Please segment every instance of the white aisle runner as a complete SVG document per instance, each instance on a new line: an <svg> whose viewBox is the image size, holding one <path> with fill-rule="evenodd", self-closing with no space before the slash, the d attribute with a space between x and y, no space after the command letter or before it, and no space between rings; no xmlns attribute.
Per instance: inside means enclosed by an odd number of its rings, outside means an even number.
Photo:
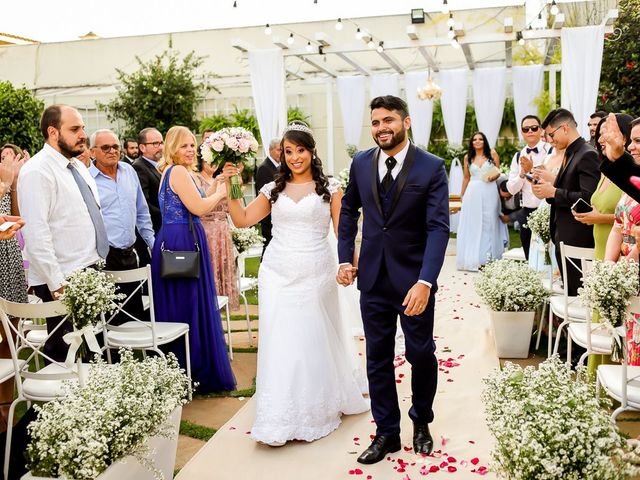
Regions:
<svg viewBox="0 0 640 480"><path fill-rule="evenodd" d="M414 480L422 477L459 479L496 478L492 472L486 472L493 441L484 422L484 413L480 398L482 386L481 379L499 364L489 329L489 319L485 308L481 306L473 286L473 274L455 271L455 256L447 256L441 276L436 308L437 355L440 363L439 382L434 408L436 420L429 426L435 442L434 456L422 458L411 453L412 426L407 414L410 403L410 365L402 357L396 358L396 381L401 400L403 449L375 465L359 465L355 459L368 444L375 431L370 412L360 415L343 417L343 424L330 435L313 443L291 442L282 447L275 448L259 445L250 439L249 432L253 421L255 404L252 400L227 422L181 470L176 478L180 480L242 480L249 479L272 480L316 480L354 479L383 480L387 479ZM364 342L360 341L359 350L364 352Z"/></svg>

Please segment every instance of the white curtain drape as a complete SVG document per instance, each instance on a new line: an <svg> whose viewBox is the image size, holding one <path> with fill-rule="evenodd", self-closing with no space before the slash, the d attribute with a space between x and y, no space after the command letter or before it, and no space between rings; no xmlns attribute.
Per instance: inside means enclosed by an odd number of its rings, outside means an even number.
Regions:
<svg viewBox="0 0 640 480"><path fill-rule="evenodd" d="M473 91L474 105L478 129L485 134L491 147L494 147L498 138L502 121L506 96L506 67L496 67L494 68L482 68L473 70Z"/></svg>
<svg viewBox="0 0 640 480"><path fill-rule="evenodd" d="M539 96L543 89L544 71L543 65L529 65L527 66L517 66L512 68L513 97L514 101L515 118L518 129L518 134L521 141L523 140L522 134L520 127L522 118L527 115L538 115L538 109L533 100Z"/></svg>
<svg viewBox="0 0 640 480"><path fill-rule="evenodd" d="M344 137L346 145L359 145L363 124L364 109L366 104L365 97L365 76L339 76L336 80L337 91L343 120Z"/></svg>
<svg viewBox="0 0 640 480"><path fill-rule="evenodd" d="M562 57L562 72L561 76L562 90L562 106L572 112L578 125L578 130L585 139L589 139L590 135L588 127L589 115L595 111L601 70L604 41L604 25L598 25L574 28L562 28L561 33Z"/></svg>
<svg viewBox="0 0 640 480"><path fill-rule="evenodd" d="M279 137L286 124L287 117L286 108L286 98L284 88L285 81L283 56L280 48L275 49L253 50L248 51L249 59L252 91L256 114L263 146L268 146L270 140Z"/></svg>
<svg viewBox="0 0 640 480"><path fill-rule="evenodd" d="M399 76L398 74L382 74L378 75L372 75L370 78L370 98L372 99L379 96L388 95L399 96L399 86L398 82Z"/></svg>
<svg viewBox="0 0 640 480"><path fill-rule="evenodd" d="M406 93L408 106L412 124L411 128L413 136L413 140L416 145L427 147L429 143L431 129L432 125L433 107L433 100L420 100L417 95L417 89L424 86L427 81L427 72L422 72L409 72L405 74Z"/></svg>
<svg viewBox="0 0 640 480"><path fill-rule="evenodd" d="M449 173L449 195L460 195L463 181L463 170L461 160L456 157L452 161ZM450 214L450 228L451 232L456 233L459 220L459 212L454 214Z"/></svg>
<svg viewBox="0 0 640 480"><path fill-rule="evenodd" d="M452 70L443 70L438 73L438 83L442 89L441 104L444 124L447 137L449 143L455 145L461 145L463 139L467 102L467 84L468 70L464 69L456 69Z"/></svg>

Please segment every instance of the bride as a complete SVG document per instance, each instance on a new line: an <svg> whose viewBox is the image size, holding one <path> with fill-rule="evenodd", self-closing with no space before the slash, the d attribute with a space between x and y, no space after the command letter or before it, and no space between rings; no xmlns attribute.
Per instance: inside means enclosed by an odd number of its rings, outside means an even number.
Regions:
<svg viewBox="0 0 640 480"><path fill-rule="evenodd" d="M324 176L320 160L315 154L315 141L309 127L301 123L292 123L285 130L282 141L281 167L274 181L264 186L255 200L244 209L241 200L229 200L229 212L236 227L253 226L271 212L273 227L273 238L266 249L259 271L259 311L260 327L256 392L256 418L250 434L255 440L273 446L280 446L290 440L312 441L327 435L339 426L341 414L357 414L369 410L369 402L362 394L366 387L363 373L353 352L353 339L346 331L337 306L336 259L327 239L330 224L337 230L342 194L339 182ZM223 170L227 179L239 170L228 162Z"/></svg>

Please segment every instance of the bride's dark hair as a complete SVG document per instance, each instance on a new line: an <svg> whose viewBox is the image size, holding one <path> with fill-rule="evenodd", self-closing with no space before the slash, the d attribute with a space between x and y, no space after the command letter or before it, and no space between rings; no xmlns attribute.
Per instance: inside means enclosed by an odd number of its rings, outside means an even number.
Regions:
<svg viewBox="0 0 640 480"><path fill-rule="evenodd" d="M272 204L276 202L280 193L285 189L287 183L292 177L292 172L287 163L285 157L284 142L286 140L296 145L302 146L311 153L311 165L312 177L315 183L315 192L322 197L324 201L329 202L331 197L328 187L328 179L323 172L321 160L317 157L315 148L316 146L315 141L308 126L302 122L296 121L289 124L283 135L281 143L280 167L274 178L275 185L271 192L270 201Z"/></svg>

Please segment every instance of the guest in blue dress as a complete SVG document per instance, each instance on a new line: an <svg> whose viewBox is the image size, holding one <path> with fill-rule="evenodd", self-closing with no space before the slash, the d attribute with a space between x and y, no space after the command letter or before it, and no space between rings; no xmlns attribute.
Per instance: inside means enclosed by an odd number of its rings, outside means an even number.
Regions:
<svg viewBox="0 0 640 480"><path fill-rule="evenodd" d="M159 203L162 214L162 225L156 237L151 264L156 321L184 322L190 324L190 355L193 380L199 383L197 393L204 393L235 389L235 380L228 358L217 300L213 273L205 234L199 217L211 211L226 195L226 185L222 182L216 182L210 190L202 193L198 190L190 172L196 161L196 138L186 127L174 126L167 132L163 158L157 166L163 174L159 191ZM194 234L189 227L189 212L192 216L195 236L200 247L200 279L181 278L177 279L163 279L160 274L161 249L163 244L166 250L181 251L194 251ZM181 366L185 365L185 355L183 342L175 342L171 349L178 356Z"/></svg>

